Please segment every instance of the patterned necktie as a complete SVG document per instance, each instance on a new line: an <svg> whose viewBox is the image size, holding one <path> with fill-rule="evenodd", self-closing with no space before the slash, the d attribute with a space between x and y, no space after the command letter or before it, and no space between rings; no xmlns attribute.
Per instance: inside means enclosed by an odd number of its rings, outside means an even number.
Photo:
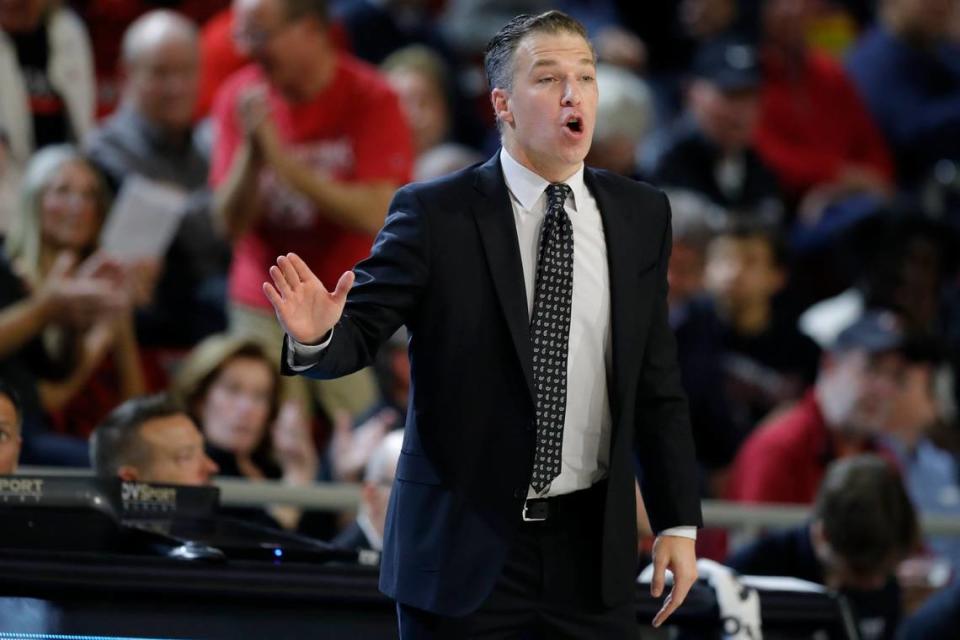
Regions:
<svg viewBox="0 0 960 640"><path fill-rule="evenodd" d="M540 495L560 473L563 432L566 403L567 359L573 285L573 234L570 220L563 206L571 190L568 185L555 183L547 186L547 212L541 233L537 268L533 315L530 327L533 351L533 374L536 387L536 408L537 438L531 486Z"/></svg>

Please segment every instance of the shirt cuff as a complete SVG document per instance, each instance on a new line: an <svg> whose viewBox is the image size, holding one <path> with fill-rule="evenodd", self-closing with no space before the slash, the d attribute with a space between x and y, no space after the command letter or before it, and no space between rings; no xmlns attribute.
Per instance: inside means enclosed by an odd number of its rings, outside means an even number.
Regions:
<svg viewBox="0 0 960 640"><path fill-rule="evenodd" d="M300 372L308 370L316 364L317 358L322 351L326 349L332 340L333 330L331 329L326 340L317 345L309 345L301 343L297 341L288 335L286 336L287 344L287 364L290 369L295 372Z"/></svg>
<svg viewBox="0 0 960 640"><path fill-rule="evenodd" d="M658 534L658 536L672 536L683 537L695 540L697 539L697 527L693 526L680 526L678 527L673 527L665 529Z"/></svg>

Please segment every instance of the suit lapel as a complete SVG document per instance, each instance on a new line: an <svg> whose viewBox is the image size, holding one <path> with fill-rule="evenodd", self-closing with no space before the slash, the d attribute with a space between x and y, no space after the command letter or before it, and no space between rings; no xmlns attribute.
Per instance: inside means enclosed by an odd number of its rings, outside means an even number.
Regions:
<svg viewBox="0 0 960 640"><path fill-rule="evenodd" d="M532 350L529 334L529 322L522 264L519 251L516 225L498 154L477 169L475 187L484 196L479 203L472 205L494 284L532 399L536 399L532 370Z"/></svg>

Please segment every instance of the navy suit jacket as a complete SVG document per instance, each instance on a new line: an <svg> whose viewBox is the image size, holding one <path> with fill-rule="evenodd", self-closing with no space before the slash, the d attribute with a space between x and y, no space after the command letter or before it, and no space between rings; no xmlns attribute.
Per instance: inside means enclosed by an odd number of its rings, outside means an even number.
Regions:
<svg viewBox="0 0 960 640"><path fill-rule="evenodd" d="M369 257L355 267L356 280L330 344L305 375L317 378L338 377L371 364L379 346L403 323L408 329L412 384L404 441L389 506L380 579L381 590L401 603L444 615L464 615L478 608L493 589L521 520L521 507L528 490L535 443L534 389L527 303L515 222L498 155L487 162L431 182L408 185L398 191ZM603 522L602 597L611 606L633 598L637 543L634 484L636 454L642 469L641 488L654 529L701 524L694 448L666 306L666 273L671 244L669 204L662 193L630 179L587 168L584 181L599 205L605 231L611 287L612 377L608 382L612 419L611 447Z"/></svg>

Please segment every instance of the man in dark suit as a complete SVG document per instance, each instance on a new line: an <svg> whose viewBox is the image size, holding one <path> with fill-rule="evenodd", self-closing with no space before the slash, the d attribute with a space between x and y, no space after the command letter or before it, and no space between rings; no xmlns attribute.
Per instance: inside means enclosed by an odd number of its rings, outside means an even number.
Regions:
<svg viewBox="0 0 960 640"><path fill-rule="evenodd" d="M403 446L387 516L380 588L397 601L401 638L502 637L526 628L545 637L637 637L634 597L637 546L634 485L636 452L647 511L656 532L654 596L660 596L668 566L675 576L674 588L653 623L658 625L679 606L696 577L694 539L701 520L692 437L666 311L666 274L671 242L668 202L662 193L630 180L584 167L596 113L595 56L581 24L556 11L513 19L492 40L485 57L492 101L504 148L486 163L429 183L399 189L370 256L328 291L295 253L279 257L264 288L288 337L283 355L284 369L318 377L338 376L370 364L379 345L403 323L409 331L412 388Z"/></svg>

